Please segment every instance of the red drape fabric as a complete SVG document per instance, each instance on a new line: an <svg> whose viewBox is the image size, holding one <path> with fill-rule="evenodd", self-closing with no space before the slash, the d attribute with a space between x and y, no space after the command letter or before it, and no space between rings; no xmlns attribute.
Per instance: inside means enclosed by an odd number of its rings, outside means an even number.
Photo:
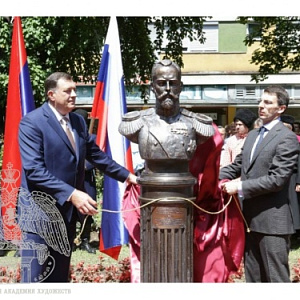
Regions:
<svg viewBox="0 0 300 300"><path fill-rule="evenodd" d="M197 183L195 187L196 205L194 209L194 282L226 282L231 274L238 271L243 257L245 233L242 215L237 201L222 193L221 187L221 183L218 179L219 175L219 170L220 154L222 149L223 141L215 125L215 135L203 144L197 147L194 157L190 162L190 171L197 179ZM140 187L136 185L128 185L123 198L123 217L130 236L131 264L131 282L140 282L139 264L140 244L140 214L138 197L140 192ZM224 206L229 201L231 202L224 211L220 212Z"/></svg>

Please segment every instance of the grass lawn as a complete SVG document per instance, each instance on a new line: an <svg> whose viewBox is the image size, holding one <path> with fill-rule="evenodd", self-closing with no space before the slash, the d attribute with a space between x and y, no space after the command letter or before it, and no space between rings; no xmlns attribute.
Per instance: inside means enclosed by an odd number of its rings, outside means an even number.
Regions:
<svg viewBox="0 0 300 300"><path fill-rule="evenodd" d="M76 251L73 251L71 260L71 264L75 265L80 262L84 262L85 265L89 265L98 264L100 261L100 257L102 257L101 261L108 265L116 264L118 262L105 254L101 253L98 249L95 254L91 254L85 251L77 249ZM12 268L16 268L17 266L20 262L20 257L14 257L16 251L10 251L5 255L7 256L0 257L0 267L4 266ZM122 260L124 258L129 257L129 248L127 245L123 246L118 260Z"/></svg>
<svg viewBox="0 0 300 300"><path fill-rule="evenodd" d="M76 264L80 262L84 262L85 265L90 265L99 263L100 259L100 257L102 257L101 262L103 262L107 265L117 264L117 261L103 253L98 250L97 249L96 254L92 254L88 253L85 251L77 249L76 251L73 251L71 260L71 264ZM121 260L127 257L129 257L129 247L125 244L122 248L119 256L119 260Z"/></svg>
<svg viewBox="0 0 300 300"><path fill-rule="evenodd" d="M290 265L291 269L294 265L297 265L298 264L300 268L300 237L292 236L291 245L291 249L289 257ZM299 273L298 275L300 275Z"/></svg>

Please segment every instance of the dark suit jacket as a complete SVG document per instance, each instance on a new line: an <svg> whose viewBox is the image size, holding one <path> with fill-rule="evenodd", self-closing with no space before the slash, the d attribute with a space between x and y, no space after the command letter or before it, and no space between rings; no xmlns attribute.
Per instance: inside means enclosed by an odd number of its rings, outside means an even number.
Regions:
<svg viewBox="0 0 300 300"><path fill-rule="evenodd" d="M299 199L300 193L295 191L296 184L300 184L300 156L299 154L298 159L298 160L293 173L290 180L289 191L289 198L292 214L294 227L295 231L300 229L300 212Z"/></svg>
<svg viewBox="0 0 300 300"><path fill-rule="evenodd" d="M50 195L56 200L56 205L64 218L70 223L74 207L71 202L67 200L75 188L84 191L85 163L85 159L92 163L96 168L115 179L124 182L129 175L129 171L114 161L96 145L94 137L88 133L87 127L84 118L74 113L70 113L70 121L74 130L77 150L77 153L75 153L61 125L47 103L44 103L41 107L29 113L21 120L19 130L19 141L21 153L22 165L22 176L21 187L33 191L43 191Z"/></svg>
<svg viewBox="0 0 300 300"><path fill-rule="evenodd" d="M280 122L271 129L263 140L250 163L250 154L258 134L258 130L252 130L248 135L245 141L241 154L237 156L234 162L220 170L220 179L233 179L241 176L244 197L243 204L243 212L249 227L253 231L268 234L291 234L294 232L288 195L289 180L291 176L298 157L299 149L299 143L295 134Z"/></svg>

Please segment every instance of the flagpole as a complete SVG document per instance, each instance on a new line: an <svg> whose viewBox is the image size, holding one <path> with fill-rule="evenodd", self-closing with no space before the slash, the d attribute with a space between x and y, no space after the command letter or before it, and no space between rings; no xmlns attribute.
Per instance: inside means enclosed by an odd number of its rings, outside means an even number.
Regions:
<svg viewBox="0 0 300 300"><path fill-rule="evenodd" d="M92 134L94 130L95 118L91 117L90 120L89 129L89 133Z"/></svg>

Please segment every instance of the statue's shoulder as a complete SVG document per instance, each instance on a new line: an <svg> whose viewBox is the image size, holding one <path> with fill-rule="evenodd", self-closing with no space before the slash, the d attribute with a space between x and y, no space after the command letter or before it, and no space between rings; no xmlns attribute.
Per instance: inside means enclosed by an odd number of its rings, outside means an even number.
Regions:
<svg viewBox="0 0 300 300"><path fill-rule="evenodd" d="M148 109L137 111L132 111L127 113L122 117L122 121L127 122L131 122L136 120L145 116L150 116L155 114L155 110L154 108L150 108Z"/></svg>
<svg viewBox="0 0 300 300"><path fill-rule="evenodd" d="M199 113L195 113L186 109L181 109L181 114L188 118L192 118L193 127L197 133L205 137L210 137L214 135L214 131L213 122L212 118L204 114Z"/></svg>
<svg viewBox="0 0 300 300"><path fill-rule="evenodd" d="M151 108L149 109L138 111L132 111L127 113L122 117L122 121L120 125L119 126L119 131L122 135L127 136L128 136L132 135L136 133L144 126L143 117L152 116L155 112L155 108Z"/></svg>

